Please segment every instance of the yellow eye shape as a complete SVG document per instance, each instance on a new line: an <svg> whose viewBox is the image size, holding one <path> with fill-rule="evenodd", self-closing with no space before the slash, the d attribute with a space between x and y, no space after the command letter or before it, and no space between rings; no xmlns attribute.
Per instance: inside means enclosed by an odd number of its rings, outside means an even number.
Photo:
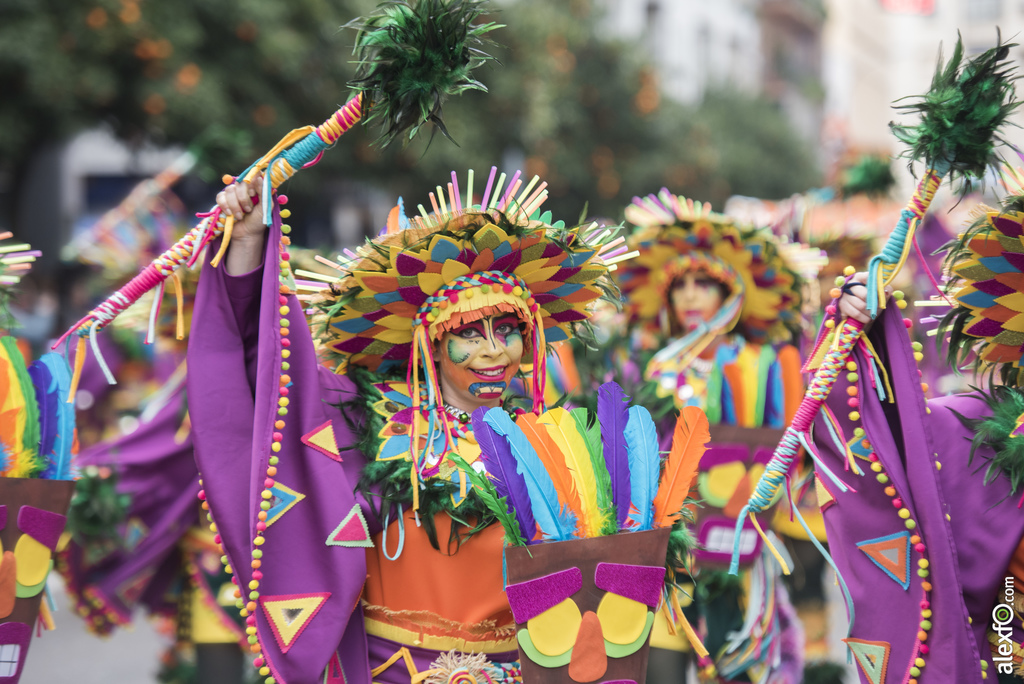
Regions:
<svg viewBox="0 0 1024 684"><path fill-rule="evenodd" d="M710 505L717 508L723 508L729 501L743 477L747 471L746 466L739 460L712 467L709 471L700 474L698 478L698 487L701 497Z"/></svg>
<svg viewBox="0 0 1024 684"><path fill-rule="evenodd" d="M553 607L531 619L527 623L527 628L531 640L537 651L544 655L551 656L559 656L569 651L573 646L577 638L582 619L578 606L573 602L571 598L567 598Z"/></svg>
<svg viewBox="0 0 1024 684"><path fill-rule="evenodd" d="M40 584L45 580L50 569L51 550L27 534L22 534L17 542L14 553L17 563L17 583L26 587L33 587Z"/></svg>
<svg viewBox="0 0 1024 684"><path fill-rule="evenodd" d="M597 615L601 624L604 639L614 644L625 645L635 642L643 632L646 626L649 608L644 604L629 598L610 592L603 596L597 610Z"/></svg>

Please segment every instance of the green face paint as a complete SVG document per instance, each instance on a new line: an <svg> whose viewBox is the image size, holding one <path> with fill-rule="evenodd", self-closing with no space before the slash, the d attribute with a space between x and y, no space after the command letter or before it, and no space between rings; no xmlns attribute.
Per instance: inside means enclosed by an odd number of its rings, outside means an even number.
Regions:
<svg viewBox="0 0 1024 684"><path fill-rule="evenodd" d="M474 344L470 341L456 336L451 336L448 341L446 349L449 359L455 364L460 364L464 363L470 358L471 352L470 346Z"/></svg>

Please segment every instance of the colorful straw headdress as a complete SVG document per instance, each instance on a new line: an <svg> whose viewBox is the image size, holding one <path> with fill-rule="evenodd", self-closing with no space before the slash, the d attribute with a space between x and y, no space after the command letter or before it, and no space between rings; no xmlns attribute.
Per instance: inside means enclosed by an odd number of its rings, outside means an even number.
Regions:
<svg viewBox="0 0 1024 684"><path fill-rule="evenodd" d="M623 238L607 241L616 232L592 225L567 227L561 222L551 223L550 213L540 214L538 209L546 197L545 185L535 176L522 190L518 171L503 195L504 173L496 181L493 167L482 197L474 195L472 171L463 196L453 172L447 199L440 187L430 197L434 212L429 213L420 205L420 215L406 220L400 204L391 214L385 232L331 265L341 273L313 300L323 316L317 331L326 353L340 362L354 364L385 373L423 363L427 383L434 377L432 343L446 331L498 311L516 314L527 327L527 348L534 358L534 400L542 401L546 344L573 336L573 326L588 319L587 306L615 288L607 276L615 262L627 257ZM300 270L299 277L314 275Z"/></svg>
<svg viewBox="0 0 1024 684"><path fill-rule="evenodd" d="M729 290L717 321L722 333L734 327L746 337L756 342L776 342L789 339L800 330L800 277L779 247L777 238L768 231L738 226L732 218L713 212L708 205L671 194L664 188L659 194L635 199L625 211L627 221L637 226L628 243L640 254L617 271L616 278L627 301L626 307L632 323L655 329L673 282L687 271L701 270Z"/></svg>

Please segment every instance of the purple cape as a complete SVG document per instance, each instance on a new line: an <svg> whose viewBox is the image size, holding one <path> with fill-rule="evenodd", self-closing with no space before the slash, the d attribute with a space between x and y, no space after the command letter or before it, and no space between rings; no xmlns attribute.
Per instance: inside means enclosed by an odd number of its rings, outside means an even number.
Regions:
<svg viewBox="0 0 1024 684"><path fill-rule="evenodd" d="M275 478L279 494L275 496L263 547L253 546L278 412L279 384L282 368L278 279L280 220L268 232L264 267L237 279L206 263L200 278L188 350L188 391L196 454L206 496L226 553L246 597L253 576L252 553L258 547L262 552L258 607L254 615L262 654L278 684L301 684L324 681L324 671L338 653L343 676L336 680L337 666L332 667L328 681L370 684L366 640L359 600L366 574L365 548L327 544L330 537L357 505L352 486L364 461L360 454L343 449L356 441L347 422L332 405L355 399L353 383L319 366L300 302L293 296L286 297L290 324L288 408ZM342 448L342 464L300 440L328 422L332 424L337 444Z"/></svg>
<svg viewBox="0 0 1024 684"><path fill-rule="evenodd" d="M949 682L982 684L981 658L989 660L987 682L995 681L996 670L990 659L986 635L1010 559L1024 532L1024 512L1018 509L1005 475L985 485L983 467L992 451L980 448L972 465L968 463L972 434L952 411L974 419L986 413L986 405L976 397L963 394L925 401L908 333L899 310L891 302L873 326L870 338L889 375L895 402L881 401L871 381L871 358L860 348L855 353L860 421L883 472L877 473L858 461L865 474L860 478L845 470L846 458L833 447L821 415L815 425L816 442L827 467L855 491L841 492L819 471L819 481L835 499L822 505L831 552L851 592L856 614L848 643L859 661L875 674L871 680L861 671L862 682L906 682L914 677L921 684ZM846 373L842 374L828 401L834 412L844 420L849 412ZM919 534L923 553L907 537ZM897 514L901 506L910 513L906 521ZM889 485L895 490L895 498L884 491ZM920 560L928 560L923 578ZM923 628L927 639L922 643L918 636ZM879 680L883 663L887 674Z"/></svg>

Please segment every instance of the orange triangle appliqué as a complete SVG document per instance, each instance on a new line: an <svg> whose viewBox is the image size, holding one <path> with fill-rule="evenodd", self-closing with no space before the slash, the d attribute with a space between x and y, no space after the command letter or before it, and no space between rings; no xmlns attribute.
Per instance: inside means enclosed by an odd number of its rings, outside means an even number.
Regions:
<svg viewBox="0 0 1024 684"><path fill-rule="evenodd" d="M847 644L868 680L873 684L884 684L887 668L887 663L890 651L890 644L882 641L872 641L850 638L841 640Z"/></svg>
<svg viewBox="0 0 1024 684"><path fill-rule="evenodd" d="M910 581L910 533L905 531L857 543L858 548L865 553L872 562L907 591Z"/></svg>
<svg viewBox="0 0 1024 684"><path fill-rule="evenodd" d="M259 601L282 653L287 653L297 638L319 611L330 596L330 592L260 597Z"/></svg>

